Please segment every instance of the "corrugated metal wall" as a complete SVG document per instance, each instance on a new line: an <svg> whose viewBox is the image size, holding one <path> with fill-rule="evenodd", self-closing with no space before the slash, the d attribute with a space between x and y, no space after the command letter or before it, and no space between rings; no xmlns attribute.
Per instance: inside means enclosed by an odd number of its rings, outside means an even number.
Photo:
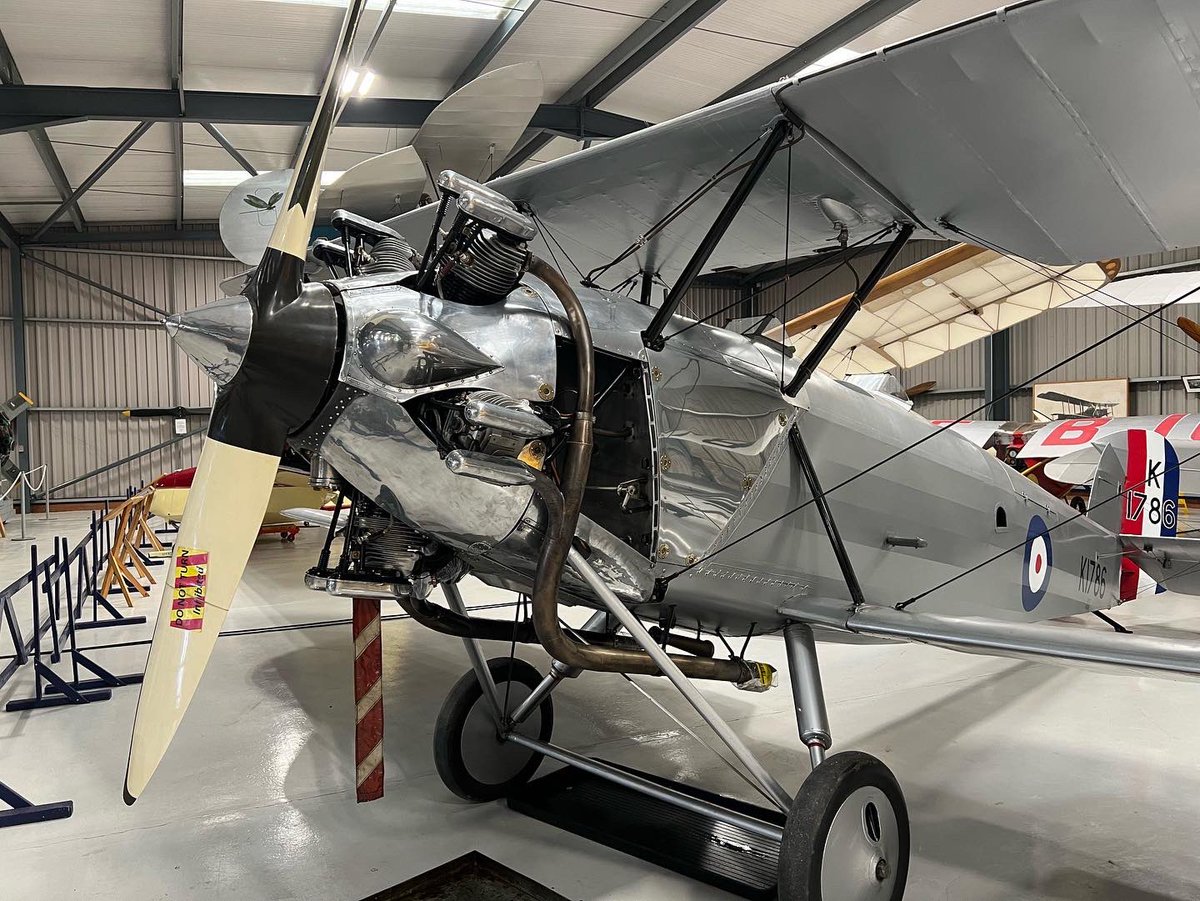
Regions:
<svg viewBox="0 0 1200 901"><path fill-rule="evenodd" d="M126 407L207 406L211 401L211 384L187 358L173 349L154 314L37 264L35 258L65 268L170 312L192 308L221 296L219 282L244 268L235 261L179 257L228 257L218 241L103 244L100 249L134 251L150 256L138 256L30 249L23 267L29 388L38 406L30 418L30 451L33 464L48 463L54 485L172 438L171 419L128 419L119 414ZM1088 356L1058 369L1045 381L1130 376L1132 413L1200 412L1200 397L1184 394L1177 378L1159 382L1158 378L1200 371L1200 351L1184 339L1173 323L1178 314L1200 320L1200 305L1189 305L1118 337ZM769 274L750 287L699 286L687 294L681 312L720 325L747 312L744 298L751 293L750 310L757 315L772 311L782 319L792 318L853 290L856 277L846 266L824 265L793 277L786 287ZM1078 349L1119 328L1139 311L1057 310L1015 327L1011 338L1013 382L1024 381ZM906 386L936 380L938 390L917 399L916 410L934 419L964 417L982 402L983 344L978 342L899 374ZM191 439L65 489L56 497L77 499L118 495L164 471L194 463L199 439ZM7 254L0 254L0 347L11 348L12 331ZM948 245L917 240L904 249L892 270L909 266ZM1166 265L1200 257L1195 250L1169 255L1155 254L1126 261L1126 269ZM1030 418L1030 391L1013 397L1013 418ZM0 397L14 392L11 360L0 366ZM873 266L879 254L865 253L853 261L860 278Z"/></svg>
<svg viewBox="0 0 1200 901"><path fill-rule="evenodd" d="M139 256L30 248L25 251L23 283L29 392L37 405L30 415L30 460L33 465L48 464L51 484L60 485L112 462L173 438L172 418L135 419L122 416L120 411L132 407L208 406L211 402L211 383L188 359L173 348L154 313L40 265L38 259L79 274L170 313L198 306L221 296L219 281L245 268L235 261L173 258L169 255L228 257L220 242L184 241L97 245L97 249L130 251L161 256ZM55 499L113 497L163 472L194 464L200 438L191 438L55 493ZM0 394L11 394L11 364L0 379ZM8 279L5 274L2 311L9 315ZM5 322L4 347L11 347L11 322ZM191 419L188 427L202 427L203 420Z"/></svg>

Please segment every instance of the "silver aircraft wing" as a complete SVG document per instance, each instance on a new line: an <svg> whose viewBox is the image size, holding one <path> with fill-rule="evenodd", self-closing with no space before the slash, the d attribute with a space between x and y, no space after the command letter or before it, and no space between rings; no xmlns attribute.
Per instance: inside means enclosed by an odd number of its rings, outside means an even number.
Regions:
<svg viewBox="0 0 1200 901"><path fill-rule="evenodd" d="M1131 535L1123 536L1129 556L1153 579L1167 589L1186 594L1200 594L1200 538Z"/></svg>
<svg viewBox="0 0 1200 901"><path fill-rule="evenodd" d="M1200 91L1188 51L1200 29L1200 5L1188 0L1035 0L867 56L835 69L764 88L575 154L495 180L494 188L533 207L545 228L582 272L600 267L634 244L636 251L597 280L607 287L646 267L673 281L725 201L754 150L751 146L726 177L655 235L649 230L758 138L782 110L806 128L805 136L775 158L708 264L710 270L774 262L781 258L789 156L792 176L790 254L798 257L829 246L837 233L817 203L824 197L849 206L848 238L861 240L898 217L918 225L917 237L965 238L946 227L948 223L1027 259L1059 265L1200 244L1200 217L1194 216L1195 148L1200 146ZM418 247L424 246L435 211L429 206L389 221Z"/></svg>

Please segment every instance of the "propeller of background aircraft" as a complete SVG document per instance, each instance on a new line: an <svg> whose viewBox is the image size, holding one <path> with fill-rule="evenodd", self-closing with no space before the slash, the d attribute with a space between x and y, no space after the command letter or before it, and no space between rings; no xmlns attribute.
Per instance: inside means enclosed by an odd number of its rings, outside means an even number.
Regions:
<svg viewBox="0 0 1200 901"><path fill-rule="evenodd" d="M1177 320L1177 325L1188 337L1200 344L1200 324L1186 317L1181 316Z"/></svg>
<svg viewBox="0 0 1200 901"><path fill-rule="evenodd" d="M933 389L937 384L936 380L930 380L905 389L907 396L911 399L922 395Z"/></svg>
<svg viewBox="0 0 1200 901"><path fill-rule="evenodd" d="M177 535L136 712L125 786L125 803L133 804L158 766L196 690L230 606L266 510L288 433L304 424L323 398L337 343L337 314L331 297L322 286L302 283L307 247L316 218L322 168L339 109L339 88L350 66L350 53L367 0L351 0L317 107L265 249L242 297L225 301L231 315L252 315L253 325L240 365L215 398L212 416Z"/></svg>
<svg viewBox="0 0 1200 901"><path fill-rule="evenodd" d="M423 192L434 196L432 176L446 168L483 180L507 157L521 136L543 99L543 80L537 63L529 62L497 68L468 83L441 102L426 119L409 146L390 151L357 164L320 189L317 211L324 216L341 207L378 222L416 208ZM286 169L262 173L243 181L230 192L222 206L219 219L220 234L227 249L242 262L255 265L261 257L276 220L293 171Z"/></svg>

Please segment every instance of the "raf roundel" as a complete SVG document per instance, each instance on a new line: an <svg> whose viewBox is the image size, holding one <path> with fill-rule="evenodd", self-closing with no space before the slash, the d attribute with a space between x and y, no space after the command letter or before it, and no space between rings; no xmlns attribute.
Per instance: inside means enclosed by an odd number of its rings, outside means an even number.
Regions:
<svg viewBox="0 0 1200 901"><path fill-rule="evenodd" d="M1053 565L1051 537L1044 521L1035 514L1031 519L1025 544L1022 578L1022 601L1025 611L1032 611L1042 600L1047 590Z"/></svg>

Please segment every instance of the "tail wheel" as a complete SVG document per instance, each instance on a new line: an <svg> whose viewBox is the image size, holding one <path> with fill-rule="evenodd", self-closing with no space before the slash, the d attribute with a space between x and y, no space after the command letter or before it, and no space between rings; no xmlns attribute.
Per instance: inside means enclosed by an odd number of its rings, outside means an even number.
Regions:
<svg viewBox="0 0 1200 901"><path fill-rule="evenodd" d="M890 770L879 760L864 752L850 751L833 755L813 771L801 787L786 821L779 862L779 898L783 901L897 901L903 897L908 872L910 837L907 809L900 787Z"/></svg>
<svg viewBox="0 0 1200 901"><path fill-rule="evenodd" d="M495 716L474 671L470 669L451 689L439 713L434 736L434 753L437 770L446 787L463 799L474 802L490 801L505 796L531 778L542 760L542 755L501 739ZM497 658L487 661L501 702L508 712L515 711L541 681L541 676L531 664L516 658ZM548 695L516 729L522 735L549 742L553 728L553 702Z"/></svg>

